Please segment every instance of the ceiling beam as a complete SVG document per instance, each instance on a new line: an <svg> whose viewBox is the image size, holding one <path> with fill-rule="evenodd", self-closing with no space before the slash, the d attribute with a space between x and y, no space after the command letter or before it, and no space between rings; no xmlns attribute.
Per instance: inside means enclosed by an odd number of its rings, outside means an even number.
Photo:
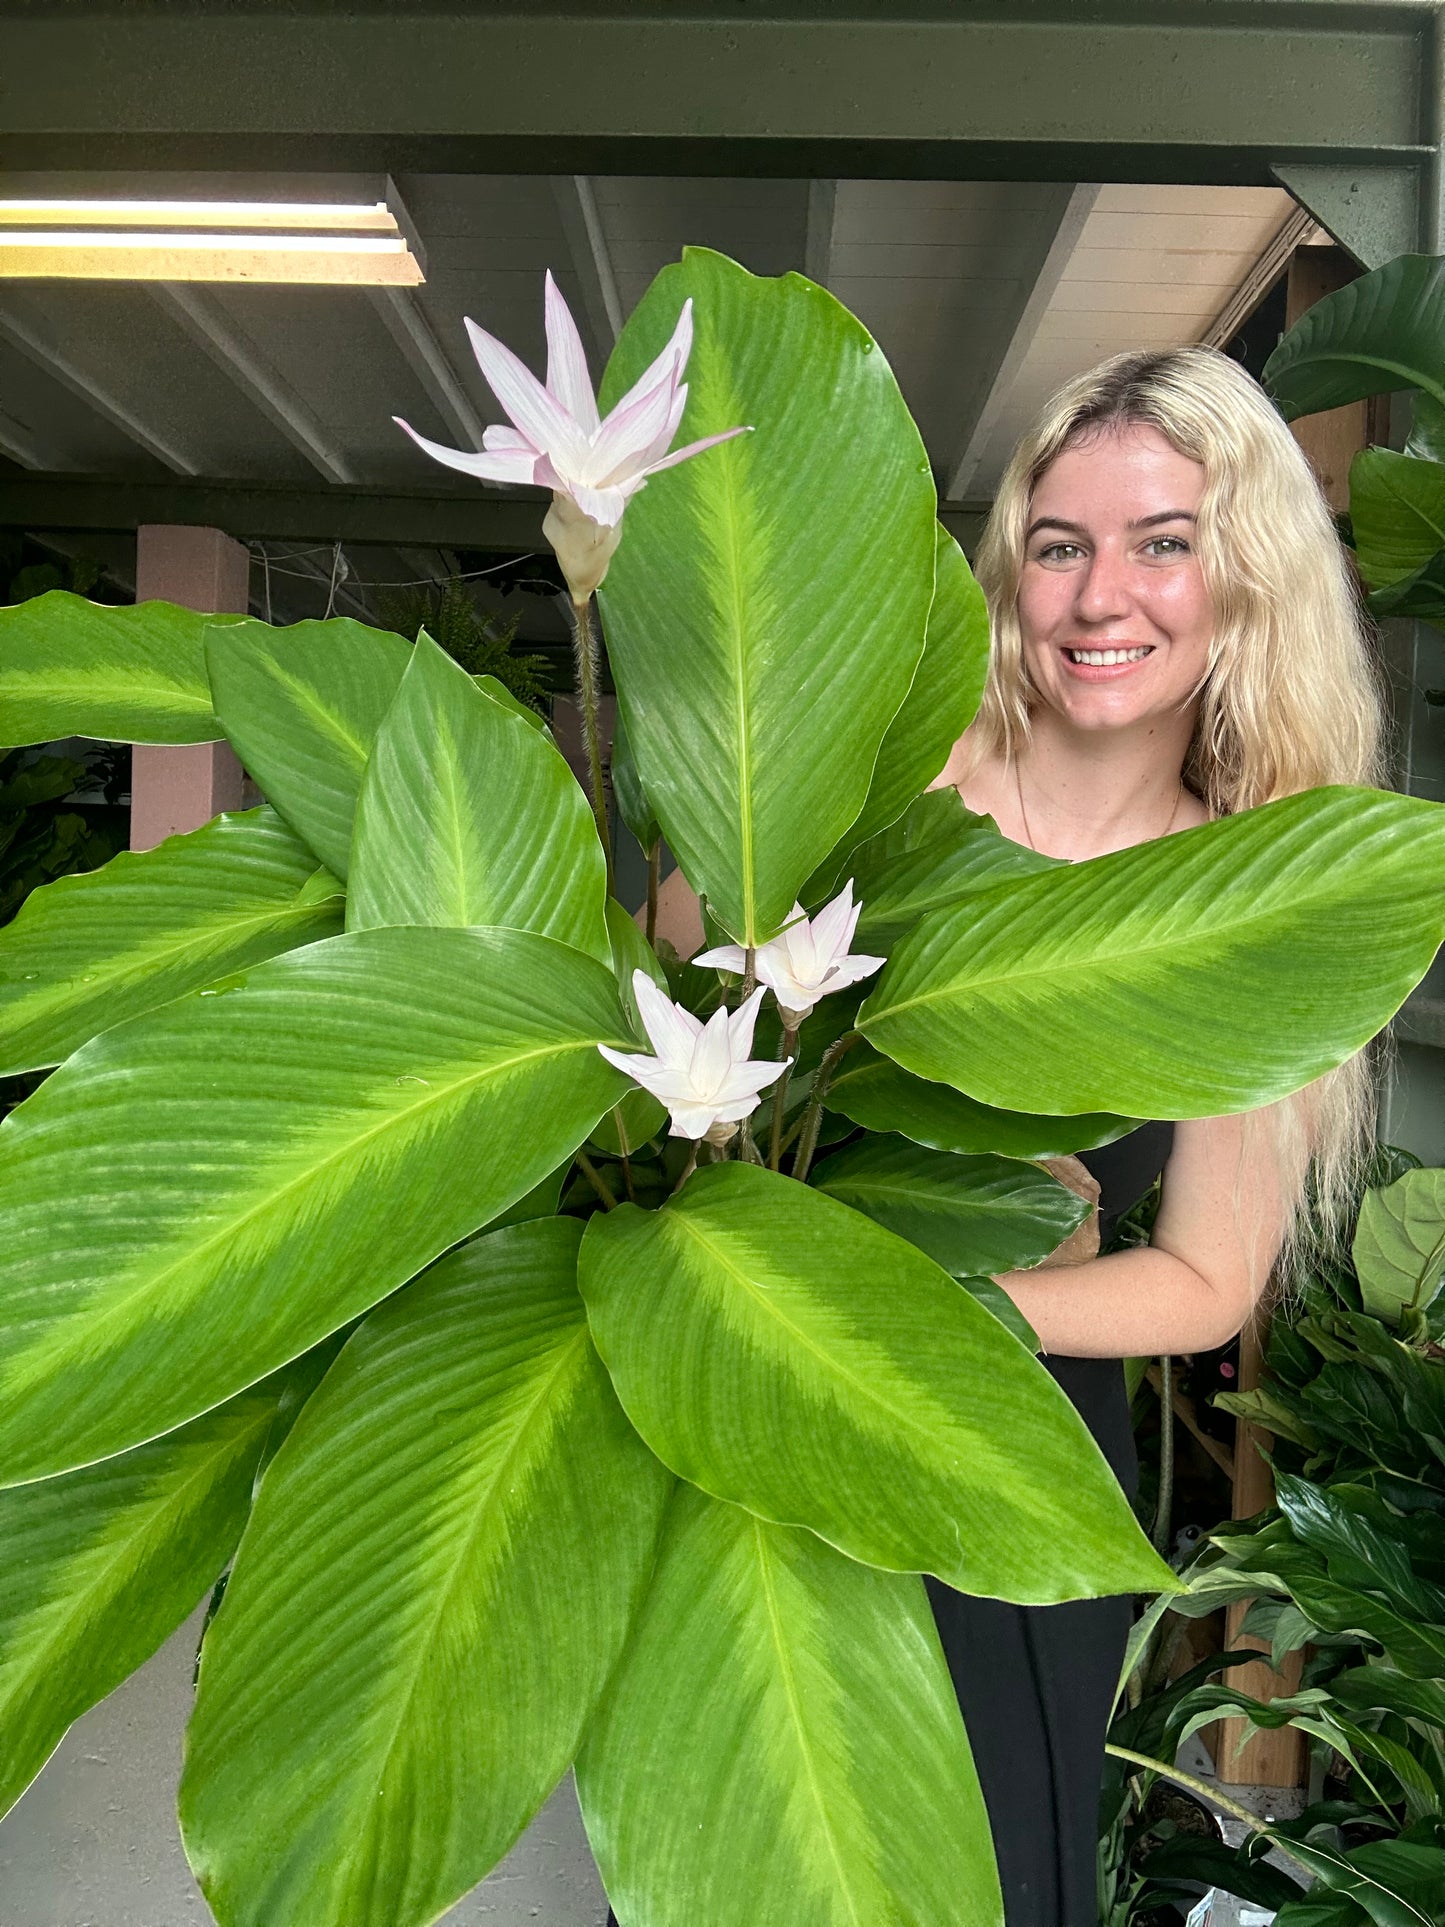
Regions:
<svg viewBox="0 0 1445 1927"><path fill-rule="evenodd" d="M24 468L40 470L62 468L66 465L56 460L53 453L44 451L29 426L0 408L0 452Z"/></svg>
<svg viewBox="0 0 1445 1927"><path fill-rule="evenodd" d="M10 168L322 168L388 171L752 173L836 177L1267 181L1269 162L1422 161L1439 137L1421 79L1422 43L1438 9L1425 0L1093 0L901 0L768 0L767 17L698 0L599 0L584 11L572 0L518 0L504 10L440 0L422 8L336 7L314 0L245 9L174 0L164 8L5 8L0 23L0 162ZM485 76L486 114L477 115L477 76Z"/></svg>
<svg viewBox="0 0 1445 1927"><path fill-rule="evenodd" d="M328 481L346 484L357 480L345 456L304 401L247 337L233 324L216 296L198 285L162 282L147 287L151 297L246 397L247 401Z"/></svg>
<svg viewBox="0 0 1445 1927"><path fill-rule="evenodd" d="M1080 239L1099 192L1097 184L1078 184L1061 189L1039 228L1036 245L1016 284L1013 300L998 314L1003 326L1002 347L987 385L977 384L958 432L958 454L948 468L944 499L961 502L969 495L989 444L1055 292Z"/></svg>
<svg viewBox="0 0 1445 1927"><path fill-rule="evenodd" d="M460 378L422 310L414 289L388 286L370 291L374 307L422 386L435 411L464 448L480 451L484 426Z"/></svg>
<svg viewBox="0 0 1445 1927"><path fill-rule="evenodd" d="M606 236L591 179L586 174L554 176L553 190L573 270L580 284L584 309L593 338L598 370L605 365L620 334L625 319L617 288Z"/></svg>
<svg viewBox="0 0 1445 1927"><path fill-rule="evenodd" d="M0 308L0 337L87 406L98 417L160 463L180 476L192 476L200 472L200 463L151 428L123 404L106 387L51 344L30 323L6 308Z"/></svg>
<svg viewBox="0 0 1445 1927"><path fill-rule="evenodd" d="M549 498L542 492L444 494L430 491L355 487L311 488L228 480L203 480L188 484L54 474L34 474L0 479L0 525L21 528L128 530L148 522L216 526L242 540L327 541L514 553L549 551L541 526ZM971 554L986 513L986 503L945 505L939 517Z"/></svg>

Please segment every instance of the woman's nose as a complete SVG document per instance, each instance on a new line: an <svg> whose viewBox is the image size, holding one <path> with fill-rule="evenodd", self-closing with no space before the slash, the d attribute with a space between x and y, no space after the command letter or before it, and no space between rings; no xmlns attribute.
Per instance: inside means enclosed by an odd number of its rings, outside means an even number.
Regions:
<svg viewBox="0 0 1445 1927"><path fill-rule="evenodd" d="M1101 550L1094 553L1078 579L1076 609L1080 619L1098 623L1122 615L1129 609L1131 598L1128 583L1127 561Z"/></svg>

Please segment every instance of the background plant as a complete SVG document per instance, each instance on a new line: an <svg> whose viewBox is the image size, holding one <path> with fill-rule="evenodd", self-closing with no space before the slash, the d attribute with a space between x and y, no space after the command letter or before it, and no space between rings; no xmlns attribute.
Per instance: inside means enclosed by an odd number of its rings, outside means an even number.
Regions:
<svg viewBox="0 0 1445 1927"><path fill-rule="evenodd" d="M58 592L0 615L0 738L230 739L268 804L35 892L0 941L0 1069L59 1067L0 1130L0 1463L8 1557L0 1581L0 1783L13 1798L72 1719L156 1646L229 1562L228 1587L204 1640L180 1806L188 1854L224 1927L392 1927L434 1919L496 1862L573 1761L591 1844L623 1923L955 1921L1000 1919L987 1822L919 1574L1026 1603L1176 1585L989 1273L1045 1257L1081 1214L1036 1160L1107 1141L1140 1117L1192 1117L1266 1102L1311 1080L1379 1029L1424 971L1441 937L1445 810L1388 794L1328 789L1083 866L1047 864L928 786L977 703L987 636L980 595L936 511L924 450L877 345L823 289L692 250L660 276L626 328L601 389L604 410L655 382L668 438L737 435L634 490L605 540L586 530L589 444L549 487L571 561L611 557L599 598L627 748L626 808L666 838L742 976L660 956L610 892L605 825L527 706L435 647L343 620L274 628L152 604L113 612ZM702 1152L662 1128L721 1094L764 949L855 880L858 947L887 966L797 1018L765 1002L750 1051L790 1071ZM661 1103L602 1055L637 1056L647 1040L714 1028ZM595 749L598 636L578 577L580 704ZM530 375L491 437L520 457L518 415L551 408ZM575 427L589 407L555 307L548 316Z"/></svg>

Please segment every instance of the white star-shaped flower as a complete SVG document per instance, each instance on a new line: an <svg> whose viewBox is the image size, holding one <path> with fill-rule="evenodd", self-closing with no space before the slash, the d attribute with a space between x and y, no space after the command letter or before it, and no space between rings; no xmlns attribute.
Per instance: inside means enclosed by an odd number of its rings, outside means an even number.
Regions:
<svg viewBox="0 0 1445 1927"><path fill-rule="evenodd" d="M753 963L758 982L773 991L786 1025L795 1030L821 998L858 981L880 968L887 959L865 955L849 956L849 949L863 905L852 902L853 881L851 877L837 897L809 920L799 904L793 906L793 919L779 935L756 949ZM746 952L738 945L722 945L692 959L695 964L740 972L746 969Z"/></svg>
<svg viewBox="0 0 1445 1927"><path fill-rule="evenodd" d="M656 1055L623 1052L599 1045L601 1055L653 1094L671 1113L671 1135L697 1140L710 1135L713 1142L727 1141L739 1121L755 1109L759 1094L787 1068L786 1063L749 1060L757 1011L764 993L762 985L736 1012L721 1006L705 1024L684 1007L669 1000L647 974L639 969L633 974L633 988L642 1022Z"/></svg>

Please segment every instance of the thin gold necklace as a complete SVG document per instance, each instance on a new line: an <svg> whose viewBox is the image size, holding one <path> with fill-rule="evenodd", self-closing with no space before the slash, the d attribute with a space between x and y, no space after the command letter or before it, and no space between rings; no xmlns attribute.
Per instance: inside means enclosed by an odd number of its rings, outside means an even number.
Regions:
<svg viewBox="0 0 1445 1927"><path fill-rule="evenodd" d="M1020 764L1015 760L1014 765L1016 789L1020 815L1028 847L1036 853L1040 853L1029 823L1022 788ZM1172 830L1185 794L1185 790L1181 774L1178 791L1169 818L1159 836L1167 836Z"/></svg>

